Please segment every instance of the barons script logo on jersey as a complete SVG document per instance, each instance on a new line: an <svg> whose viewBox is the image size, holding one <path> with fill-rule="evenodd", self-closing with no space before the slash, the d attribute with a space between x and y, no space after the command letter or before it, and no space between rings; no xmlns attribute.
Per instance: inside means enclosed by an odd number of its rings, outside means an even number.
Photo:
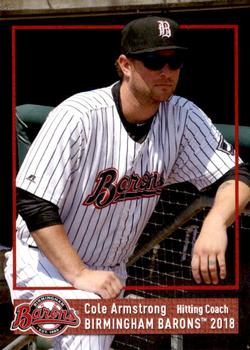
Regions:
<svg viewBox="0 0 250 350"><path fill-rule="evenodd" d="M164 185L164 178L157 172L150 173L147 171L141 176L133 172L131 175L124 175L118 182L119 176L118 172L115 168L110 168L100 172L95 179L95 184L92 193L89 195L87 197L82 204L88 206L93 204L96 208L101 209L111 204L126 200L131 200L146 197L150 197L155 196L160 194Z"/></svg>
<svg viewBox="0 0 250 350"><path fill-rule="evenodd" d="M76 314L76 309L70 308L67 302L58 296L51 294L42 295L33 300L29 303L23 303L17 306L14 313L15 318L11 325L11 330L19 330L23 332L30 330L38 335L46 337L53 337L63 333L68 327L77 328L80 324L80 318Z"/></svg>

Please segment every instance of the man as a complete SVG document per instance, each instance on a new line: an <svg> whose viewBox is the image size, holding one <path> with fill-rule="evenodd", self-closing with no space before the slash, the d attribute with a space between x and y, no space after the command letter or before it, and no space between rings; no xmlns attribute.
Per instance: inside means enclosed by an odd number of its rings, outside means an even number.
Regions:
<svg viewBox="0 0 250 350"><path fill-rule="evenodd" d="M214 205L204 222L203 227L194 249L192 264L193 275L197 282L216 283L226 275L225 254L227 240L225 227L233 221L235 208L233 169L235 162L234 152L202 111L190 101L174 95L186 50L178 42L178 26L173 20L159 17L146 17L131 22L122 30L121 53L117 61L121 81L107 88L76 94L63 102L51 112L25 159L17 177L17 210L20 215L17 221L17 284L23 286L73 286L76 290L55 292L65 298L114 298L121 295L126 278L126 262L133 252L137 241L154 209L163 186L177 182L190 181L200 190L223 178L223 183L219 186ZM112 341L112 336L61 336L54 339L54 349L108 349ZM12 254L8 253L6 277L14 298L32 298L42 293L38 290L12 291ZM243 166L239 186L239 208L244 208L250 197L249 174Z"/></svg>

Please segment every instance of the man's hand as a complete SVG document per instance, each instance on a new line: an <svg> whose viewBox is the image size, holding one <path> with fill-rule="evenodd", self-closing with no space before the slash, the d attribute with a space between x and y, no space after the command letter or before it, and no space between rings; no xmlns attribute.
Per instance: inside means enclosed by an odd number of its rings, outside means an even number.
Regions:
<svg viewBox="0 0 250 350"><path fill-rule="evenodd" d="M233 223L235 218L235 206L236 202L235 197L235 189L237 184L238 188L238 211L240 214L250 200L250 187L239 180L238 184L233 180L228 180L220 185L217 191L213 205L208 215L204 221L200 234L194 246L192 262L191 264L193 276L196 282L201 283L203 281L208 284L210 283L217 284L219 279L225 279L226 275L226 269L225 254L227 246L227 227Z"/></svg>
<svg viewBox="0 0 250 350"><path fill-rule="evenodd" d="M208 218L204 222L201 232L195 244L193 251L193 255L191 264L192 268L192 273L194 278L197 283L201 283L203 279L203 281L208 284L212 283L217 285L220 279L225 279L226 275L226 268L225 255L227 244L227 237L226 226L218 222L218 218L215 222L215 217Z"/></svg>
<svg viewBox="0 0 250 350"><path fill-rule="evenodd" d="M87 291L92 292L99 295L102 299L116 298L121 292L123 286L121 282L114 272L108 271L92 270L85 267L76 277L73 283L74 288Z"/></svg>
<svg viewBox="0 0 250 350"><path fill-rule="evenodd" d="M91 270L82 261L69 241L65 232L63 225L55 225L43 228L32 233L35 240L38 246L63 276L74 288L96 293L105 299L118 297L123 287L121 282L114 272L109 271Z"/></svg>

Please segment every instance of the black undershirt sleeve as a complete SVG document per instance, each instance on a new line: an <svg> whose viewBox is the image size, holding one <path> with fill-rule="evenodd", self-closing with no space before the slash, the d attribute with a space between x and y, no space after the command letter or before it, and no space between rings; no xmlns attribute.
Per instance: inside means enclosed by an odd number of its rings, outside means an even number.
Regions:
<svg viewBox="0 0 250 350"><path fill-rule="evenodd" d="M235 179L235 167L231 169L226 173L218 180L210 186L209 187L204 189L203 191L208 191L212 193L210 194L214 194L217 190L220 185L224 182ZM238 179L250 187L250 163L243 163L239 165L238 170Z"/></svg>
<svg viewBox="0 0 250 350"><path fill-rule="evenodd" d="M60 216L58 211L58 207L54 204L22 189L17 187L16 192L16 201L17 213L21 215L25 222L30 232L46 227L55 225L62 224Z"/></svg>

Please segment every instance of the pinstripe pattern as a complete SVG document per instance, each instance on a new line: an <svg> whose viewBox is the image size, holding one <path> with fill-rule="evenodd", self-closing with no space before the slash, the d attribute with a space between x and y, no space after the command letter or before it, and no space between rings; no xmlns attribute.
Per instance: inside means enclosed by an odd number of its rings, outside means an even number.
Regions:
<svg viewBox="0 0 250 350"><path fill-rule="evenodd" d="M63 335L65 336L60 336L55 338L53 341L53 350L62 350L60 349L69 350L87 350L85 349L92 350L109 350L114 337L113 335L107 335L97 336L93 335L77 336L71 336Z"/></svg>
<svg viewBox="0 0 250 350"><path fill-rule="evenodd" d="M36 249L29 248L28 246L17 240L17 251L22 251L22 254L17 254L17 284L20 286L32 286L36 285L43 286L47 286L64 287L69 285L62 277L50 262ZM13 280L12 271L13 273L12 256L11 252L7 252L7 263L5 269L5 276L11 292L12 300L19 299L33 299L43 294L54 294L59 296L64 299L97 299L99 297L93 293L77 290L48 290L13 290L12 284ZM109 350L114 336L110 335L97 336L88 336L90 335L78 336L62 335L52 339L53 349L58 350L76 349L83 350ZM39 261L38 266L34 265L34 261Z"/></svg>
<svg viewBox="0 0 250 350"><path fill-rule="evenodd" d="M200 190L218 179L234 165L234 156L220 150L218 146L222 137L204 113L194 104L183 98L174 96L160 105L159 110L152 123L150 131L142 143L136 142L129 136L122 123L112 96L111 87L102 89L77 94L66 100L51 112L30 149L17 176L17 186L58 205L60 214L70 241L86 265L94 269L113 270L124 282L126 278L125 264L134 249L138 239L152 213L157 202L163 185L186 181L190 181ZM26 244L35 245L22 218L17 218L17 285L22 286L69 286L57 270L39 250L30 248ZM112 341L112 336L60 336L54 339L54 349L108 350ZM12 290L12 259L9 253L5 274L14 299L33 298L41 294L40 290L25 291ZM78 290L60 291L55 293L66 299L74 298L83 299L98 298L95 294Z"/></svg>
<svg viewBox="0 0 250 350"><path fill-rule="evenodd" d="M134 142L124 128L112 97L111 87L77 94L68 99L52 111L31 148L21 168L17 178L17 185L59 206L61 216L70 240L83 260L90 266L99 267L123 265L132 253L137 240L140 235L156 204L163 184L172 184L177 182L190 181L199 189L206 187L219 178L234 165L234 156L218 150L217 147L221 136L204 113L197 106L183 98L175 96L160 105L159 111L152 123L151 129L143 143ZM34 244L24 223L19 217L17 226L19 238L30 244ZM34 182L28 179L31 175L35 176Z"/></svg>

